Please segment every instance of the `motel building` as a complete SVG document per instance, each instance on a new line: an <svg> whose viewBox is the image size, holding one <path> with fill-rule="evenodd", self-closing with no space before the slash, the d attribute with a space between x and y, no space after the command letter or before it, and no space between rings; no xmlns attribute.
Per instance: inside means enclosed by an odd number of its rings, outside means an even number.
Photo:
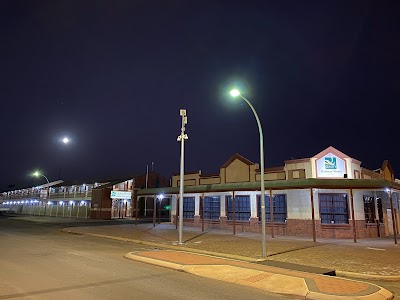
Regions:
<svg viewBox="0 0 400 300"><path fill-rule="evenodd" d="M13 190L0 193L0 207L3 211L7 211L18 214L57 217L88 218L90 213L90 206L92 189L102 183L96 183L76 181L68 181L58 180L38 186Z"/></svg>
<svg viewBox="0 0 400 300"><path fill-rule="evenodd" d="M380 169L370 170L362 167L360 161L347 155L331 146L310 158L287 160L282 167L265 169L266 232L271 235L300 236L314 238L335 238L360 239L393 236L396 243L399 221L400 182L394 178L393 171L388 161L384 161ZM220 168L218 174L204 175L200 171L184 174L183 217L184 225L206 228L221 228L235 231L244 231L261 232L261 216L260 169L258 164L253 162L236 153ZM136 207L146 199L168 198L170 206L170 222L175 223L177 219L180 178L179 174L172 176L171 187L161 188L141 189L137 191Z"/></svg>
<svg viewBox="0 0 400 300"><path fill-rule="evenodd" d="M125 178L127 179L107 180L103 180L98 182L84 181L64 181L60 180L34 187L4 192L0 195L0 208L4 211L24 215L30 215L54 217L85 218L107 219L131 217L131 200L134 184L134 178ZM95 197L100 193L100 197ZM108 194L104 193L105 190Z"/></svg>
<svg viewBox="0 0 400 300"><path fill-rule="evenodd" d="M168 181L156 172L151 172L141 175L119 178L113 178L93 180L80 180L68 181L58 180L41 185L27 188L22 188L0 192L0 213L12 213L16 214L55 217L105 219L142 218L151 218L157 210L159 215L163 215L165 219L169 219L169 211L160 208L168 204L169 199L164 199L155 203L152 198L143 198L136 209L132 200L136 198L137 191L144 187L152 188L169 186Z"/></svg>

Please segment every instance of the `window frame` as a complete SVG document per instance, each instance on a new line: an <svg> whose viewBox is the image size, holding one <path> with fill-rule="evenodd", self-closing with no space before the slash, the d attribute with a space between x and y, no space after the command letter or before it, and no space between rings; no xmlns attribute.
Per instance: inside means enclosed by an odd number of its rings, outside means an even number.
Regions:
<svg viewBox="0 0 400 300"><path fill-rule="evenodd" d="M235 195L234 200L235 198L235 221L248 221L249 223L251 216L251 199L250 195ZM225 203L227 220L229 221L233 220L233 210L232 205L229 205L229 201L232 201L232 195L226 195L225 198ZM240 211L242 207L243 208L247 208L247 205L245 206L242 205L244 200L245 200L245 203L248 203L248 210L244 211L244 210Z"/></svg>
<svg viewBox="0 0 400 300"><path fill-rule="evenodd" d="M366 224L376 224L376 213L375 202L375 198L372 196L363 195L363 201L364 215ZM367 207L368 211L366 209ZM368 202L365 201L367 200Z"/></svg>
<svg viewBox="0 0 400 300"><path fill-rule="evenodd" d="M205 220L220 220L221 212L221 196L217 195L219 196L204 196L204 199L201 199L200 208L201 213L201 217ZM206 208L208 204L205 202L210 199L217 199L218 197L218 201L214 201L210 202L210 208L208 211ZM217 203L218 203L218 215L217 214L217 210L212 208L216 208L217 206L211 205ZM203 208L203 204L204 202L204 206Z"/></svg>
<svg viewBox="0 0 400 300"><path fill-rule="evenodd" d="M194 219L195 211L195 197L193 196L189 197L183 197L183 219ZM192 206L193 204L193 210L189 209L191 210L186 209L185 211L185 201L186 203L186 207L187 209L188 200L193 200L193 203L188 203ZM193 214L191 217L191 212L193 212Z"/></svg>
<svg viewBox="0 0 400 300"><path fill-rule="evenodd" d="M348 194L344 193L318 193L319 203L319 211L321 223L321 225L349 225L350 220L349 203L349 199ZM341 196L346 200L342 202L345 203L345 213L336 211L344 207L338 207L334 206L335 200L336 197L340 197ZM325 202L333 205L330 207L326 207L327 209L331 208L331 212L323 212L322 198L325 197L329 197L327 196L331 197L331 201L327 201ZM337 216L345 216L346 222L340 222L340 219L334 217ZM323 216L327 216L329 215L333 217L333 220L331 217L329 222L328 220L325 221Z"/></svg>
<svg viewBox="0 0 400 300"><path fill-rule="evenodd" d="M287 194L283 193L279 193L281 194L274 194L272 198L273 198L273 221L274 223L285 224L287 221ZM270 196L266 194L265 195L265 202L266 222L271 222L270 213ZM276 206L275 203L275 197L284 197L284 212L279 212L275 211ZM257 194L257 216L260 222L261 220L261 194ZM280 217L276 217L279 215L284 215L284 218ZM279 206L280 209L283 206Z"/></svg>

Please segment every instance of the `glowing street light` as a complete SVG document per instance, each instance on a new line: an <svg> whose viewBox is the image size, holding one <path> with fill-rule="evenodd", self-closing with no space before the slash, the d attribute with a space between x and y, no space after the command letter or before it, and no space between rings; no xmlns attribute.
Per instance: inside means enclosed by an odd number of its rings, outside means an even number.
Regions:
<svg viewBox="0 0 400 300"><path fill-rule="evenodd" d="M158 222L160 225L161 221L161 211L162 207L161 207L164 196L165 195L161 194L159 196L159 202L160 200L159 207L159 222Z"/></svg>
<svg viewBox="0 0 400 300"><path fill-rule="evenodd" d="M266 256L266 231L265 226L266 226L265 203L265 195L264 172L264 157L263 136L262 127L257 113L252 105L249 100L242 96L238 89L234 89L229 92L232 97L239 97L243 99L250 107L256 119L259 131L260 151L260 164L261 172L260 176L261 186L261 212L262 234L262 257L265 258Z"/></svg>
<svg viewBox="0 0 400 300"><path fill-rule="evenodd" d="M33 176L37 177L41 176L45 178L49 186L49 181L47 177L39 172L40 171L35 171L33 174Z"/></svg>
<svg viewBox="0 0 400 300"><path fill-rule="evenodd" d="M37 177L41 176L45 178L47 182L48 186L47 187L47 195L49 199L50 197L50 187L48 178L44 175L39 172L40 171L35 171L33 174L33 176Z"/></svg>
<svg viewBox="0 0 400 300"><path fill-rule="evenodd" d="M64 144L70 143L69 142L69 138L68 137L64 137L62 141Z"/></svg>
<svg viewBox="0 0 400 300"><path fill-rule="evenodd" d="M230 91L231 96L234 97L240 96L240 94L239 90L235 89L234 89Z"/></svg>

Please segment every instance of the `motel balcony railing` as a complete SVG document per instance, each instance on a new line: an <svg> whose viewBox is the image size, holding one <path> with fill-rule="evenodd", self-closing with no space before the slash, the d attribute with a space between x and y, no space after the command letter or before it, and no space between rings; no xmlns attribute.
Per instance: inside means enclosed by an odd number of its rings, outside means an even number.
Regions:
<svg viewBox="0 0 400 300"><path fill-rule="evenodd" d="M76 198L80 199L85 198L91 198L92 192L90 189L89 191L79 192L80 191L71 192L67 191L63 192L50 192L50 195L46 197L48 198L46 199L71 199ZM37 199L42 197L40 197L40 193L36 192L32 193L17 193L9 195L0 195L0 200L32 199Z"/></svg>

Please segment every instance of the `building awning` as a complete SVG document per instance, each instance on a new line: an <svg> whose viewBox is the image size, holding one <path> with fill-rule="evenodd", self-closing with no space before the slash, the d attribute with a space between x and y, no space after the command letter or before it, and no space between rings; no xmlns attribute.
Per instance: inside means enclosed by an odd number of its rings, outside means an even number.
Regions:
<svg viewBox="0 0 400 300"><path fill-rule="evenodd" d="M282 180L270 181L265 181L265 190L304 189L312 188L331 189L369 189L373 190L382 189L391 189L400 190L400 184L382 179L320 179L311 178L307 179ZM261 185L259 181L257 182L248 182L234 183L216 184L189 186L184 186L184 193L203 193L217 192L240 191L256 191L261 189ZM163 188L142 189L138 191L138 196L165 194L179 194L179 187L167 187Z"/></svg>

